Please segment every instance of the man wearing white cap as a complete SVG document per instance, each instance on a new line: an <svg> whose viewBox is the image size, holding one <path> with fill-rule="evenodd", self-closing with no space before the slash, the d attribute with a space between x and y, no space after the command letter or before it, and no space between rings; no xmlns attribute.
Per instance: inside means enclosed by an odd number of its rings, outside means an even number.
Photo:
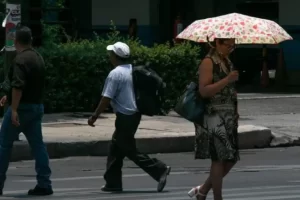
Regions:
<svg viewBox="0 0 300 200"><path fill-rule="evenodd" d="M110 72L106 80L102 94L102 98L94 114L89 118L88 123L92 127L101 113L111 104L116 114L115 129L109 149L109 153L107 161L107 169L104 178L106 181L106 185L102 187L102 191L111 192L119 192L123 190L122 183L122 173L123 159L127 157L140 167L159 183L157 189L159 193L165 188L167 177L171 170L171 168L159 160L151 158L147 155L139 152L136 147L136 142L134 136L138 128L141 119L141 115L138 111L136 104L132 78L132 66L129 62L130 54L130 49L127 44L119 42L108 46L107 49L110 53L110 60L115 68Z"/></svg>

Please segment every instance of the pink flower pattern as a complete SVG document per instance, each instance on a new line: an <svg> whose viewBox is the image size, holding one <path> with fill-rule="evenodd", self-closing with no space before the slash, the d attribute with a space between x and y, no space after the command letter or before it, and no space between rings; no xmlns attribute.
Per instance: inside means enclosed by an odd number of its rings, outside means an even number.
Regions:
<svg viewBox="0 0 300 200"><path fill-rule="evenodd" d="M191 40L197 42L207 42L207 40L212 41L216 38L235 38L237 44L277 44L283 41L289 40L293 39L286 31L275 22L270 20L253 17L236 13L224 15L216 17L200 20L195 21L177 36L177 38Z"/></svg>

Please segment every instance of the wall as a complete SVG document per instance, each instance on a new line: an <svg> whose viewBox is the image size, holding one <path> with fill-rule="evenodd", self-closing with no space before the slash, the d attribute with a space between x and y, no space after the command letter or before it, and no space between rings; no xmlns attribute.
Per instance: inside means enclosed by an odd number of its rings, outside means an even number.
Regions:
<svg viewBox="0 0 300 200"><path fill-rule="evenodd" d="M194 4L196 19L203 19L207 18L215 16L214 15L214 9L213 2L212 0L210 1L200 1L196 0L195 2L194 0Z"/></svg>
<svg viewBox="0 0 300 200"><path fill-rule="evenodd" d="M279 23L282 25L290 25L294 26L296 25L300 25L300 11L299 13L300 1L298 0L279 0L280 9L279 10Z"/></svg>
<svg viewBox="0 0 300 200"><path fill-rule="evenodd" d="M115 24L123 26L128 25L130 18L137 18L139 25L149 25L149 0L110 0L106 1L100 0L92 0L92 26L105 25L109 25L110 20L114 20Z"/></svg>
<svg viewBox="0 0 300 200"><path fill-rule="evenodd" d="M112 0L106 1L96 0L92 0L92 23L93 29L97 31L108 30L111 21L112 19L119 30L127 31L130 18L136 18L138 22L138 36L144 44L149 45L156 43L164 42L170 39L170 30L173 31L173 24L175 19L172 15L183 8L180 7L187 7L186 18L190 19L189 23L197 19L201 19L213 16L213 5L212 1L204 0L188 0L189 2L182 0L176 0L177 4L179 4L179 9L174 6L175 1L171 0Z"/></svg>
<svg viewBox="0 0 300 200"><path fill-rule="evenodd" d="M286 66L288 70L289 82L289 84L294 85L298 85L300 84L299 80L300 72L300 59L299 55L300 49L300 11L299 13L300 1L298 0L279 0L279 22L282 27L292 36L294 40L292 41L288 41L281 44L283 48L285 61Z"/></svg>
<svg viewBox="0 0 300 200"><path fill-rule="evenodd" d="M125 34L128 29L129 21L132 18L136 18L138 25L138 36L142 41L143 43L148 44L152 42L147 38L152 35L151 33L152 31L150 25L150 0L110 0L106 1L100 0L92 0L92 25L94 30L108 30L110 25L110 21L113 20L118 29L125 32Z"/></svg>

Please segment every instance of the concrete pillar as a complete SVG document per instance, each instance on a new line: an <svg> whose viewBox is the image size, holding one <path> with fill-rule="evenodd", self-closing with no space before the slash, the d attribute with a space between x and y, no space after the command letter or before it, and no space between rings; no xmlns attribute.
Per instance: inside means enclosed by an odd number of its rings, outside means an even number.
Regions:
<svg viewBox="0 0 300 200"><path fill-rule="evenodd" d="M150 42L159 43L160 41L161 31L159 30L163 30L166 28L164 23L160 23L160 6L161 0L148 0L149 2L149 22L150 30L148 31L152 32L149 34L153 37L151 39L152 41ZM166 14L165 12L164 14Z"/></svg>
<svg viewBox="0 0 300 200"><path fill-rule="evenodd" d="M276 71L275 78L275 83L277 88L280 89L284 88L284 87L286 83L286 69L284 63L283 50L284 49L280 48L279 47L278 60Z"/></svg>

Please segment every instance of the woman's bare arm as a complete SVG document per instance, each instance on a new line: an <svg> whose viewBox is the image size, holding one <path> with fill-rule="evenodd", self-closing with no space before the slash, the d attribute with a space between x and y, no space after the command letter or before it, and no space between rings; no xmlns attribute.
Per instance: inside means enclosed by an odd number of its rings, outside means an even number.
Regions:
<svg viewBox="0 0 300 200"><path fill-rule="evenodd" d="M212 84L213 76L213 64L211 59L207 58L204 58L199 68L199 91L202 97L207 98L214 96L215 94L219 92L229 83L229 79L227 77L217 82Z"/></svg>

